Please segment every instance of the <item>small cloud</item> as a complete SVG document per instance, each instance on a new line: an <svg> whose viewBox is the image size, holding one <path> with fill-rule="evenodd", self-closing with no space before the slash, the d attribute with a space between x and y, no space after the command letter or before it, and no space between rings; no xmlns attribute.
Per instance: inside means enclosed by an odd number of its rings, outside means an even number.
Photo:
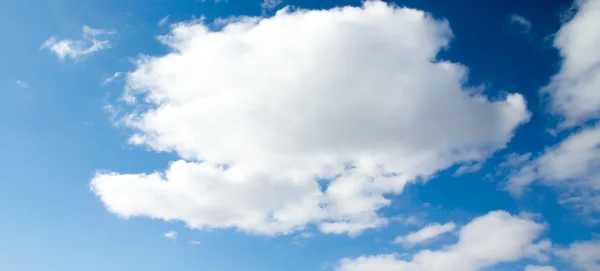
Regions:
<svg viewBox="0 0 600 271"><path fill-rule="evenodd" d="M305 240L311 238L315 235L314 234L309 232L303 232L299 234L295 236L294 235L292 242L297 245L299 246L303 246L303 243L300 241Z"/></svg>
<svg viewBox="0 0 600 271"><path fill-rule="evenodd" d="M116 79L122 75L122 73L120 72L115 72L112 76L108 77L103 80L103 85L105 86L111 83Z"/></svg>
<svg viewBox="0 0 600 271"><path fill-rule="evenodd" d="M532 265L528 265L525 267L525 271L557 271L557 269L551 266L542 266Z"/></svg>
<svg viewBox="0 0 600 271"><path fill-rule="evenodd" d="M419 217L412 215L414 216L396 216L391 218L392 221L395 221L405 225L410 225L419 226L423 224L422 219L419 218Z"/></svg>
<svg viewBox="0 0 600 271"><path fill-rule="evenodd" d="M283 1L281 0L264 0L261 4L263 11L270 10L274 9L275 8L280 5Z"/></svg>
<svg viewBox="0 0 600 271"><path fill-rule="evenodd" d="M166 238L172 240L176 240L178 235L177 232L173 231L170 231L164 234L165 239Z"/></svg>
<svg viewBox="0 0 600 271"><path fill-rule="evenodd" d="M191 240L188 242L192 245L196 246L201 245L201 242L195 240Z"/></svg>
<svg viewBox="0 0 600 271"><path fill-rule="evenodd" d="M420 231L413 232L405 236L397 236L393 242L395 244L404 244L410 246L429 241L441 235L452 231L456 228L456 224L454 222L450 222L442 225L438 223L430 224L419 230Z"/></svg>
<svg viewBox="0 0 600 271"><path fill-rule="evenodd" d="M96 36L105 35L112 35L116 34L116 31L114 30L98 29L92 28L86 25L84 25L82 30L83 34L83 36L89 39L92 39L96 37Z"/></svg>
<svg viewBox="0 0 600 271"><path fill-rule="evenodd" d="M473 173L477 172L482 168L483 164L482 162L471 162L473 163L465 164L463 165L458 168L454 174L455 178L457 176L460 176L466 174Z"/></svg>
<svg viewBox="0 0 600 271"><path fill-rule="evenodd" d="M82 38L78 40L66 39L59 40L56 36L52 36L42 44L41 49L47 49L54 53L58 57L60 61L70 58L77 61L84 57L105 49L111 48L112 46L110 41L106 39L100 39L99 36L104 36L117 34L114 30L97 29L84 25L82 31Z"/></svg>
<svg viewBox="0 0 600 271"><path fill-rule="evenodd" d="M26 89L30 88L29 84L23 81L19 80L16 81L17 86L21 88L22 89Z"/></svg>
<svg viewBox="0 0 600 271"><path fill-rule="evenodd" d="M508 22L509 20L510 24L516 26L519 32L526 35L530 33L531 32L532 24L526 17L516 14L512 13L514 14L509 15Z"/></svg>
<svg viewBox="0 0 600 271"><path fill-rule="evenodd" d="M309 232L304 232L296 236L296 238L301 239L306 239L310 238L314 236L314 234Z"/></svg>
<svg viewBox="0 0 600 271"><path fill-rule="evenodd" d="M168 23L170 16L171 15L168 15L159 20L158 24L157 25L161 27Z"/></svg>
<svg viewBox="0 0 600 271"><path fill-rule="evenodd" d="M535 221L539 221L543 220L543 218L542 214L538 213L535 213L523 211L520 214L519 212L519 217L530 220Z"/></svg>

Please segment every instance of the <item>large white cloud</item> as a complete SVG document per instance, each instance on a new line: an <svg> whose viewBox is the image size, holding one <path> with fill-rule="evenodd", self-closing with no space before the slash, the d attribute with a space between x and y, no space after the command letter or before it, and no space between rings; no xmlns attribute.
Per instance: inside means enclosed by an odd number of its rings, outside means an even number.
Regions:
<svg viewBox="0 0 600 271"><path fill-rule="evenodd" d="M574 266L582 270L589 271L595 271L600 270L600 241L596 240L595 241L575 242L571 244L568 248L559 249L555 251L556 255L569 262Z"/></svg>
<svg viewBox="0 0 600 271"><path fill-rule="evenodd" d="M550 84L542 90L550 95L550 104L553 112L564 118L563 126L572 126L583 122L591 118L596 118L600 116L600 52L600 6L600 0L575 0L578 11L574 18L563 25L555 37L554 44L563 58L560 71L552 79Z"/></svg>
<svg viewBox="0 0 600 271"><path fill-rule="evenodd" d="M130 143L148 146L156 151L173 151L183 160L174 162L165 173L142 174L98 173L90 185L111 212L127 217L140 216L182 221L194 228L236 228L249 232L264 234L288 233L314 222L323 232L357 234L364 229L378 227L388 222L376 212L391 203L385 194L401 192L405 184L430 177L438 171L457 163L471 163L483 160L510 140L516 127L530 118L524 100L519 94L511 94L500 100L492 101L465 87L467 68L458 64L435 60L437 52L448 45L452 35L448 22L436 20L422 11L396 7L378 1L364 3L363 7L347 7L328 10L282 10L270 18L242 18L232 21L221 30L212 31L201 21L174 24L170 34L159 39L173 50L167 55L140 58L135 71L128 73L125 97L135 108L121 122L134 130Z"/></svg>
<svg viewBox="0 0 600 271"><path fill-rule="evenodd" d="M549 259L545 252L551 250L551 244L548 240L537 241L545 228L545 225L536 222L523 217L514 216L502 211L494 211L475 219L461 229L459 235L459 241L453 245L437 250L423 250L406 259L394 254L370 256L364 256L353 259L343 259L338 267L337 271L469 271L484 270L497 264L517 261L521 259L528 258L544 261Z"/></svg>

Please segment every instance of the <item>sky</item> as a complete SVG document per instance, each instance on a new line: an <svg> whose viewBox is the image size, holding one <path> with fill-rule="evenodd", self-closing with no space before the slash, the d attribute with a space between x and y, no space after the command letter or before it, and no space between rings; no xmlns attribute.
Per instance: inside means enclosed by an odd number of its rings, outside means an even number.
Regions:
<svg viewBox="0 0 600 271"><path fill-rule="evenodd" d="M0 269L13 271L46 270L147 270L266 271L270 270L393 271L599 271L600 263L600 49L600 0L546 1L413 0L395 1L230 0L130 1L21 0L0 2L0 24L4 26L0 46L0 190Z"/></svg>

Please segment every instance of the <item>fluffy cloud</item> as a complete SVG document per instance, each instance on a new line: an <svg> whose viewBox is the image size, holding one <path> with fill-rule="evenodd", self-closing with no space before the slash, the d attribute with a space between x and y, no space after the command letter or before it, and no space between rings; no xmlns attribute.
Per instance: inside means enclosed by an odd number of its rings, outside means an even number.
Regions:
<svg viewBox="0 0 600 271"><path fill-rule="evenodd" d="M537 180L546 185L564 188L575 195L570 201L576 200L580 203L582 199L589 201L582 205L595 210L600 210L600 199L597 195L600 190L600 147L600 125L593 127L586 128L581 131L571 135L556 146L549 148L541 155L532 161L526 161L532 154L527 154L520 156L515 156L510 159L508 166L519 169L509 175L507 189L516 195L522 194L525 187Z"/></svg>
<svg viewBox="0 0 600 271"><path fill-rule="evenodd" d="M475 219L461 229L459 235L459 241L455 244L436 251L428 250L423 250L413 255L410 260L405 260L394 254L371 256L363 256L358 258L342 260L337 270L342 271L469 271L483 270L497 264L516 261L525 258L532 258L540 260L548 259L544 252L551 248L551 243L547 241L536 242L545 228L545 226L528 219L511 215L501 211L495 211Z"/></svg>
<svg viewBox="0 0 600 271"><path fill-rule="evenodd" d="M136 70L126 75L127 85L124 97L134 107L120 122L134 131L129 143L150 147L157 152L176 152L182 159L172 163L164 173L130 174L99 172L91 182L91 187L110 211L124 217L141 216L182 221L192 228L234 228L257 234L281 234L299 230L313 222L324 232L355 235L366 229L384 226L388 219L380 216L377 210L390 204L387 194L401 193L407 183L429 178L438 171L459 163L469 164L484 160L510 140L516 127L530 118L522 95L510 94L502 99L492 101L464 87L468 68L455 63L435 60L437 53L448 45L452 34L447 22L437 20L422 11L396 7L375 0L360 7L347 7L316 11L300 10L282 10L270 18L245 18L232 21L216 32L200 21L175 24L170 34L159 38L173 50L168 55L144 57L138 60Z"/></svg>
<svg viewBox="0 0 600 271"><path fill-rule="evenodd" d="M564 24L556 35L554 42L555 47L559 50L563 59L560 72L553 77L550 84L542 91L550 96L551 111L565 119L562 125L566 127L575 125L591 118L596 118L600 116L600 67L600 46L600 0L581 0L576 2L578 11L574 18Z"/></svg>
<svg viewBox="0 0 600 271"><path fill-rule="evenodd" d="M559 188L563 193L561 202L572 205L584 213L600 212L600 123L594 126L584 125L588 121L593 122L600 114L600 52L596 48L600 47L600 0L575 1L578 11L572 19L564 24L556 35L555 46L559 49L563 59L560 72L553 77L550 84L542 90L549 95L551 108L554 113L564 118L561 124L562 128L580 126L578 131L571 134L560 143L547 149L535 159L531 160L532 154L510 157L503 167L513 168L508 177L507 189L516 195L522 194L527 186L535 181L545 185Z"/></svg>
<svg viewBox="0 0 600 271"><path fill-rule="evenodd" d="M51 37L42 44L42 49L47 49L54 53L61 61L67 58L71 58L73 60L78 60L101 50L111 48L111 41L99 38L101 37L114 34L117 32L101 29L95 29L84 25L83 30L82 39L78 40L64 39L60 40L54 36Z"/></svg>
<svg viewBox="0 0 600 271"><path fill-rule="evenodd" d="M571 244L568 248L556 250L555 254L563 259L568 261L578 268L587 271L595 271L600 270L600 241L589 241L585 242L578 242Z"/></svg>
<svg viewBox="0 0 600 271"><path fill-rule="evenodd" d="M525 271L557 271L557 269L551 266L545 266L531 265L527 265L524 270Z"/></svg>
<svg viewBox="0 0 600 271"><path fill-rule="evenodd" d="M576 267L586 271L595 271L600 270L600 241L588 241L586 242L578 242L571 244L568 248L555 250L555 254L563 259L572 263Z"/></svg>
<svg viewBox="0 0 600 271"><path fill-rule="evenodd" d="M450 222L442 225L438 223L430 224L426 226L418 231L409 234L405 236L398 236L394 241L394 243L401 244L405 244L412 245L424 242L429 241L445 233L450 232L456 228L456 223Z"/></svg>

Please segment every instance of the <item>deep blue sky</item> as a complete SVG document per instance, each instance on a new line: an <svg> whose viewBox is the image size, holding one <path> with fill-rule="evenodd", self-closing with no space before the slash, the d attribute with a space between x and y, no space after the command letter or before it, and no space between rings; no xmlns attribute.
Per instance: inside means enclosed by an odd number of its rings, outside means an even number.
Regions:
<svg viewBox="0 0 600 271"><path fill-rule="evenodd" d="M355 238L314 232L314 237L294 243L294 235L275 237L248 236L233 230L198 231L185 228L183 224L145 218L122 219L106 211L102 203L89 189L89 183L97 169L109 169L118 172L149 172L165 169L175 155L166 153L158 154L139 147L127 145L128 131L112 125L103 106L116 100L123 88L123 77L104 87L102 81L116 72L126 72L133 69L130 59L140 54L161 55L167 50L154 36L167 33L168 28L156 26L159 20L169 14L171 23L205 15L207 22L215 18L242 15L261 16L260 2L232 0L218 2L186 0L176 1L124 1L24 0L0 2L0 24L3 28L0 46L0 131L0 211L3 221L0 225L0 269L9 271L42 270L223 270L329 270L341 258L391 252L397 248L386 241L407 230L407 226L396 224L377 230L370 230ZM450 47L437 58L460 63L470 68L468 85L487 85L486 94L499 99L506 91L523 93L532 114L531 121L520 127L507 148L499 151L477 173L452 177L455 167L443 172L427 183L410 186L383 212L392 216L426 212L428 221L455 221L464 223L491 210L502 209L515 214L524 211L540 213L552 229L544 235L559 244L593 238L599 227L584 223L579 215L556 202L557 192L547 187L536 186L524 197L518 199L499 189L499 181L485 178L508 153L542 152L546 147L560 141L565 135L553 136L545 131L558 122L546 114L547 109L538 92L559 69L559 54L550 41L561 25L559 14L569 8L571 1L548 0L544 1L526 0L489 1L473 0L405 0L396 4L428 11L436 18L448 20L454 34ZM55 55L39 47L50 36L79 38L82 25L117 30L111 49L101 51L81 61L58 61ZM342 5L360 5L360 1L320 1L286 0L283 4L309 9L329 8ZM532 24L531 32L523 36L507 19L515 13L526 17ZM176 242L164 239L163 232L176 230L180 235ZM200 246L187 245L189 239L202 241ZM26 82L27 88L20 88L16 81Z"/></svg>

